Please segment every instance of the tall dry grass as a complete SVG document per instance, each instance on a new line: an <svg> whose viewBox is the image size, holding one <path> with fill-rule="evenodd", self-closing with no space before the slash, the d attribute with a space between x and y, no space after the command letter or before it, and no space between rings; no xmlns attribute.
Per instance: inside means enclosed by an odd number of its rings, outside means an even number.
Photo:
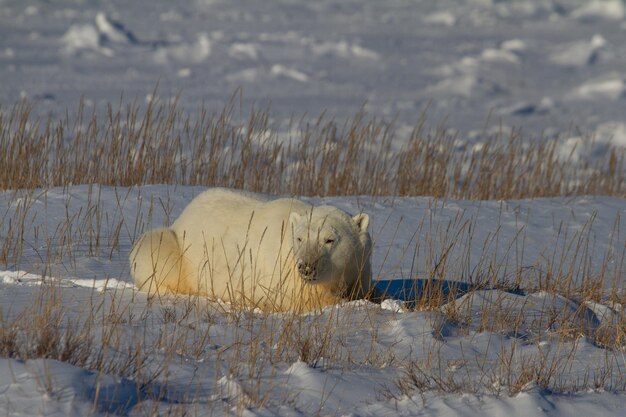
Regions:
<svg viewBox="0 0 626 417"><path fill-rule="evenodd" d="M470 199L507 199L588 194L622 196L626 194L626 162L624 149L606 145L605 158L594 160L590 154L564 155L557 139L538 138L530 140L517 131L489 136L478 146L472 146L442 128L428 132L421 117L409 136L398 135L393 124L359 113L350 120L341 123L324 114L314 121L292 119L285 127L273 122L269 110L251 110L245 121L233 99L220 113L209 113L204 107L191 114L182 112L176 99L164 103L153 99L143 108L136 103L109 105L105 112L87 114L82 102L73 116L58 121L33 116L33 105L24 101L0 113L0 190L92 183L126 186L153 183L234 187L252 191L297 195L425 195Z"/></svg>
<svg viewBox="0 0 626 417"><path fill-rule="evenodd" d="M624 151L609 147L606 162L562 157L555 140L528 141L515 131L505 138L494 136L479 147L468 147L442 129L428 133L420 121L409 137L398 137L392 125L360 114L342 125L324 115L313 122L295 120L283 127L274 124L267 110L253 111L243 123L233 102L217 115L201 109L191 116L180 110L176 101L163 104L151 101L144 110L134 103L107 109L106 116L87 114L81 104L76 117L57 121L34 118L31 104L23 102L0 114L0 189L32 189L15 195L12 209L0 209L0 265L20 268L25 258L34 256L25 236L33 236L40 245L42 284L34 293L33 302L19 312L0 305L0 356L22 359L41 358L55 359L98 372L136 381L139 400L171 401L169 412L176 415L229 407L233 414L277 404L276 391L288 405L298 394L274 389L278 377L294 360L334 373L387 368L399 375L387 395L397 398L427 391L515 394L533 385L559 392L597 389L625 392L626 315L616 307L610 319L591 327L585 317L594 302L624 307L626 298L622 284L625 253L622 249L612 264L607 257L599 273L592 273L590 226L573 236L563 235L545 265L506 270L492 255L494 246L508 245L512 255L521 260L525 245L523 233L511 242L498 242L497 234L484 242L480 265L470 269L470 249L458 257L450 256L455 246L473 243L475 228L461 224L460 218L427 235L424 220L415 229L416 242L404 242L406 256L427 261L419 268L429 280L460 279L474 283L474 288L457 301L435 285L415 300L414 309L401 316L371 304L332 308L313 315L263 314L228 308L190 297L164 299L162 304L129 301L126 294L93 292L80 308L62 301L60 284L48 277L56 262L65 262L70 268L83 257L113 258L151 223L143 215L161 209L169 214L170 201L146 202L151 207L138 207L136 217L123 219L121 207L128 196L116 190L118 213L106 212L98 187L89 187L88 199L78 212L68 205L55 230L29 229L35 202L45 200L34 188L77 184L128 185L154 183L227 186L278 194L315 195L427 195L477 199L500 199L583 194L625 195ZM570 300L578 309L554 311L547 308L536 317L498 307L513 292L522 294L545 293ZM168 393L168 369L188 362L215 374L211 392ZM512 340L494 360L486 361L487 354L448 357L441 352L459 337L487 334ZM388 332L389 322L424 319L430 322L416 344L430 343L418 358L397 345L404 341ZM580 345L590 343L605 352L605 362L592 366L577 379L569 375ZM493 303L474 303L484 290L495 288ZM543 353L543 342L553 345L553 353ZM158 414L157 408L146 410L145 415Z"/></svg>

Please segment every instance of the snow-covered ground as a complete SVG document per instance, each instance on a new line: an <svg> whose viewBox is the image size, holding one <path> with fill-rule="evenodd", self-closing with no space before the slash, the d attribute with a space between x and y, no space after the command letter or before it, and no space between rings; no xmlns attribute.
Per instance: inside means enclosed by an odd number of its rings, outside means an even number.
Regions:
<svg viewBox="0 0 626 417"><path fill-rule="evenodd" d="M3 359L0 363L0 402L9 415L83 415L87 412L138 415L187 411L194 415L232 413L250 415L543 415L621 415L626 399L624 344L612 344L624 319L624 306L617 302L614 294L624 294L624 254L626 225L619 220L626 212L623 199L598 197L560 198L501 202L367 197L308 198L314 203L330 203L353 213L363 210L372 216L374 278L425 278L439 262L447 280L476 280L486 273L491 285L437 308L409 311L397 300L378 305L357 301L305 316L232 312L224 304L170 297L152 304L130 284L127 259L131 244L143 229L170 223L203 187L150 186L119 188L84 185L46 190L3 192L0 236L8 264L0 274L3 328L0 336L5 353L12 333L21 359ZM44 342L54 334L59 331L58 347L71 345L71 335L84 337L81 346L91 353L67 355L65 360ZM593 302L575 290L598 275L605 278ZM572 279L558 284L555 291L543 280L570 270ZM104 371L95 364L94 351L104 356ZM521 270L518 285L506 285ZM443 253L448 253L448 261L441 263Z"/></svg>
<svg viewBox="0 0 626 417"><path fill-rule="evenodd" d="M2 0L0 6L0 101L5 107L25 97L38 102L37 111L62 117L84 97L87 104L97 107L120 98L143 101L159 84L159 93L167 97L180 93L183 106L191 112L201 103L216 111L239 86L243 88L246 109L252 102L262 106L270 101L275 116L285 118L306 114L316 118L323 110L338 118L353 116L363 104L370 115L399 119L399 124L412 126L427 107L428 122L433 126L445 120L446 127L459 130L464 137L478 136L486 126L495 128L517 126L529 134L558 133L567 137L590 132L626 145L626 129L623 118L626 111L626 7L622 0L448 0L428 1L396 0L381 2L368 0L299 2L290 0L257 2L252 0L134 1L61 0L52 2L29 0Z"/></svg>
<svg viewBox="0 0 626 417"><path fill-rule="evenodd" d="M127 260L132 242L147 228L169 224L202 188L153 185L125 188L76 185L63 188L0 192L0 409L7 415L269 415L306 416L310 415L623 416L626 408L626 363L623 338L626 261L626 203L623 198L587 197L481 202L390 197L308 198L314 203L328 202L353 213L364 211L371 215L374 243L373 266L376 279L425 278L431 273L450 281L485 282L484 288L438 307L411 312L394 300L380 306L358 301L301 317L229 311L228 305L170 297L153 304L130 283ZM387 0L330 0L310 1L196 0L184 1L0 0L0 108L4 111L24 97L36 105L35 113L60 118L74 111L82 97L89 110L101 111L108 102L150 100L157 84L160 97L179 95L182 107L191 114L203 103L210 111L220 111L238 88L242 88L245 107L271 105L271 114L280 120L323 113L340 120L354 115L363 106L371 116L397 120L399 131L407 131L425 110L427 127L442 123L465 139L479 141L483 132L518 126L529 136L560 134L565 157L605 147L587 148L580 137L594 133L600 142L626 147L626 4L621 0Z"/></svg>

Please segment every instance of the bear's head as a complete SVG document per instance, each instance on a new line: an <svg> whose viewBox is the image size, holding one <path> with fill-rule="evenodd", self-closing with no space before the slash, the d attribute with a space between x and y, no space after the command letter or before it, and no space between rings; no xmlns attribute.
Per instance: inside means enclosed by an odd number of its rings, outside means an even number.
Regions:
<svg viewBox="0 0 626 417"><path fill-rule="evenodd" d="M351 216L339 209L331 206L314 207L311 211L301 214L292 211L289 218L293 239L293 252L299 277L306 283L327 285L336 295L349 296L356 296L358 291L359 296L368 291L371 278L370 256L371 252L371 238L368 231L369 217L366 213ZM354 288L358 282L360 288Z"/></svg>

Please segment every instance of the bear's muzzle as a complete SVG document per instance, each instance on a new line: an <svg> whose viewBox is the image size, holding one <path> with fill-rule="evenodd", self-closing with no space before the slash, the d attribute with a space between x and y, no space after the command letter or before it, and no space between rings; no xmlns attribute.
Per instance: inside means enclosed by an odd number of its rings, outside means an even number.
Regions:
<svg viewBox="0 0 626 417"><path fill-rule="evenodd" d="M297 260L297 269L302 279L308 282L312 282L317 280L317 262L305 262L301 258Z"/></svg>

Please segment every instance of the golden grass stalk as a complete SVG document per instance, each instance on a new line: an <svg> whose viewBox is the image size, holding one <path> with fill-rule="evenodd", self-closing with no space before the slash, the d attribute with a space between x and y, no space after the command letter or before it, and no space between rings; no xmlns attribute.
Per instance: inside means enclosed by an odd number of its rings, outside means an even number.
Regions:
<svg viewBox="0 0 626 417"><path fill-rule="evenodd" d="M519 131L489 136L478 146L472 146L442 128L427 132L422 118L409 136L400 136L391 123L368 117L362 112L342 124L323 114L315 121L293 120L286 126L274 123L268 110L251 109L247 120L237 119L233 99L221 112L212 114L202 107L193 114L187 114L180 110L177 99L164 103L154 99L143 109L135 103L123 104L87 116L82 102L72 119L54 120L33 116L33 106L26 101L0 113L0 189L13 189L92 184L124 186L157 183L188 185L223 186L277 194L304 195L426 195L467 199L508 199L589 194L623 196L626 192L624 149L606 144L606 159L593 160L590 155L563 157L558 139L523 137Z"/></svg>

